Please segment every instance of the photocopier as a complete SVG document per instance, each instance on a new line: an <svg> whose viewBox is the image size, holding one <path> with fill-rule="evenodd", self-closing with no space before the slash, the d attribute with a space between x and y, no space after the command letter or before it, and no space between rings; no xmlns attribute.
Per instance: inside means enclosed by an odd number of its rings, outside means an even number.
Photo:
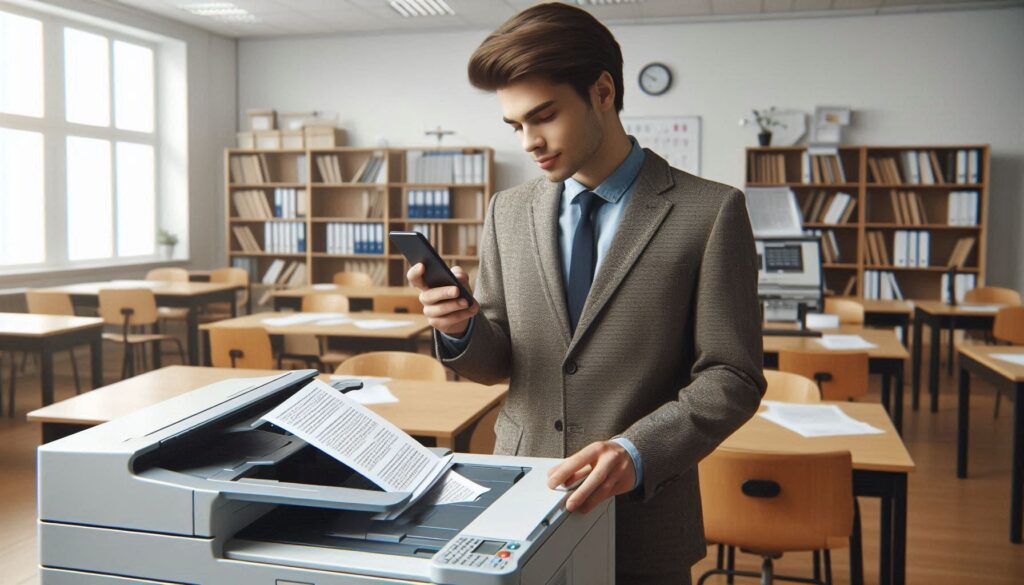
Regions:
<svg viewBox="0 0 1024 585"><path fill-rule="evenodd" d="M614 499L610 499L587 514L567 513L563 505L570 492L546 488L547 471L560 460L489 455L455 454L453 470L490 490L473 502L441 505L417 502L393 520L379 520L408 502L410 493L386 493L338 461L260 417L317 376L311 369L259 380L234 379L213 384L38 448L38 503L41 582L46 585L208 584L213 585L336 585L387 583L593 585L614 583Z"/></svg>

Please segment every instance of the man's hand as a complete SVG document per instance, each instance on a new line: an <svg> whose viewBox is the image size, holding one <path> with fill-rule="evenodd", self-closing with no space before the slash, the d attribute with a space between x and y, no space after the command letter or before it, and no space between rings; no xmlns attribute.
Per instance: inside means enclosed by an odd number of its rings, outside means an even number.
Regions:
<svg viewBox="0 0 1024 585"><path fill-rule="evenodd" d="M565 460L549 471L548 487L553 489L561 485L568 487L585 477L584 481L567 500L566 509L571 512L587 513L607 498L632 491L636 476L632 459L624 447L614 441L602 441L590 444Z"/></svg>
<svg viewBox="0 0 1024 585"><path fill-rule="evenodd" d="M420 290L419 300L424 307L423 313L432 327L446 334L456 337L460 337L465 334L469 319L479 312L479 304L475 302L470 307L465 299L458 298L459 292L457 287L453 286L430 288L423 282L423 276L425 269L423 263L417 263L408 270L407 277L411 285ZM468 274L460 267L455 265L451 270L458 280L469 290Z"/></svg>

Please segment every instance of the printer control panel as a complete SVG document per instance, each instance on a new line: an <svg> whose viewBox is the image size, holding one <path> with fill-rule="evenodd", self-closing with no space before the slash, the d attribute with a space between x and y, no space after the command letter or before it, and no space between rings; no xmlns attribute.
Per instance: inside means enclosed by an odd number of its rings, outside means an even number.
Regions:
<svg viewBox="0 0 1024 585"><path fill-rule="evenodd" d="M515 570L522 548L521 543L509 541L493 540L469 536L460 535L452 540L440 551L434 557L434 562L445 567L453 569L462 568L476 572L496 574L508 573Z"/></svg>

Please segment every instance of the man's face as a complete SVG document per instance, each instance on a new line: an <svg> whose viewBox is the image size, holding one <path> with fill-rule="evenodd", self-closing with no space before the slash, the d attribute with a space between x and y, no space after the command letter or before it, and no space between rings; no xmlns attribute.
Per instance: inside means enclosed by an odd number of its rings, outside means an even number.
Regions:
<svg viewBox="0 0 1024 585"><path fill-rule="evenodd" d="M600 147L604 134L601 117L580 96L568 83L555 84L539 78L528 78L497 90L504 121L509 124L520 139L523 147L551 182L563 181L583 169Z"/></svg>

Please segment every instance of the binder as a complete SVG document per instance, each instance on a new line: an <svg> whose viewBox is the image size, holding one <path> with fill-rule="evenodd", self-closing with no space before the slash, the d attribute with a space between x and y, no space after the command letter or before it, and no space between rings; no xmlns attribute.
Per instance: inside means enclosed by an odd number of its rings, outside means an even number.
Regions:
<svg viewBox="0 0 1024 585"><path fill-rule="evenodd" d="M979 183L979 151L976 149L970 149L967 155L968 159L967 170L967 179L969 183L975 184Z"/></svg>
<svg viewBox="0 0 1024 585"><path fill-rule="evenodd" d="M907 267L907 231L899 230L894 233L894 265L898 267Z"/></svg>
<svg viewBox="0 0 1024 585"><path fill-rule="evenodd" d="M967 150L961 149L956 151L956 183L961 184L967 183L968 177L968 171Z"/></svg>
<svg viewBox="0 0 1024 585"><path fill-rule="evenodd" d="M917 265L917 267L928 267L930 260L930 232L924 231L918 233Z"/></svg>

